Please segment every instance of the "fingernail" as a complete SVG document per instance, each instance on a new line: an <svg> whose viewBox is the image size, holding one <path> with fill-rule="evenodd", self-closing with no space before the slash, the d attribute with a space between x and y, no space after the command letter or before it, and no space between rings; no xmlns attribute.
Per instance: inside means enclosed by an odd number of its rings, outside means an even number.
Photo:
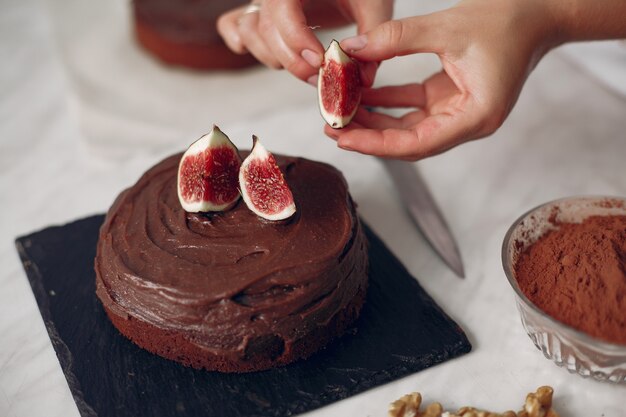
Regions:
<svg viewBox="0 0 626 417"><path fill-rule="evenodd" d="M364 48L367 44L367 35L360 35L353 37L347 38L341 41L341 46L345 51L350 52L355 52L360 50Z"/></svg>
<svg viewBox="0 0 626 417"><path fill-rule="evenodd" d="M319 68L321 64L321 59L322 61L320 54L308 49L304 49L301 53L302 58L310 65L315 68Z"/></svg>
<svg viewBox="0 0 626 417"><path fill-rule="evenodd" d="M328 132L327 129L325 132L330 139L337 141L338 137L338 135L333 131Z"/></svg>
<svg viewBox="0 0 626 417"><path fill-rule="evenodd" d="M317 86L318 80L318 74L310 76L307 80L307 84L308 83L314 86Z"/></svg>
<svg viewBox="0 0 626 417"><path fill-rule="evenodd" d="M352 151L353 149L348 142L347 144L346 141L338 140L337 143L338 147L345 150Z"/></svg>
<svg viewBox="0 0 626 417"><path fill-rule="evenodd" d="M230 41L232 45L239 45L241 42L240 36L236 33L232 33L230 36Z"/></svg>

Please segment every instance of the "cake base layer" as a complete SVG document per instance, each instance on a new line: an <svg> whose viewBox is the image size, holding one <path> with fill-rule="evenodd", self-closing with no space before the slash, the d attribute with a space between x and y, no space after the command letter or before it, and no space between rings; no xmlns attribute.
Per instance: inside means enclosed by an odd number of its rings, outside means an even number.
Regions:
<svg viewBox="0 0 626 417"><path fill-rule="evenodd" d="M235 361L209 351L194 343L182 334L178 332L160 329L131 316L123 317L105 308L106 313L116 328L124 335L137 345L153 353L194 368L227 372L244 372L259 371L291 363L297 360L307 358L332 341L343 334L358 317L365 300L367 281L364 279L363 285L349 305L344 308L335 315L327 325L319 326L304 338L293 343L291 351L286 353L280 343L272 344L276 339L267 338L267 343L260 343L257 349L252 348L246 354L245 358Z"/></svg>

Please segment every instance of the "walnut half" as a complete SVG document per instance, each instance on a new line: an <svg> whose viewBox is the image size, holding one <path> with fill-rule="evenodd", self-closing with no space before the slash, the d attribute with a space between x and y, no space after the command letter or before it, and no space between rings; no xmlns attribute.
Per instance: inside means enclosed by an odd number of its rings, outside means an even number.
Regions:
<svg viewBox="0 0 626 417"><path fill-rule="evenodd" d="M389 411L389 417L559 417L556 411L552 409L552 405L553 389L548 386L541 386L533 393L527 395L523 409L517 413L511 411L507 411L503 413L495 413L482 410L478 410L472 407L463 407L458 410L457 413L443 412L443 408L440 403L432 403L423 411L419 411L422 404L422 397L420 393L416 392L405 395L399 399L390 404Z"/></svg>
<svg viewBox="0 0 626 417"><path fill-rule="evenodd" d="M425 411L421 412L420 408L422 401L421 393L415 392L410 394L405 395L399 399L390 404L388 413L390 417L441 417L443 410L441 404L437 403L433 403L427 406Z"/></svg>
<svg viewBox="0 0 626 417"><path fill-rule="evenodd" d="M535 393L530 393L527 395L523 410L518 413L518 417L558 417L558 414L552 408L553 389L549 386L542 386L537 389Z"/></svg>
<svg viewBox="0 0 626 417"><path fill-rule="evenodd" d="M388 413L390 417L415 417L421 405L422 399L421 394L417 392L407 394L390 404Z"/></svg>

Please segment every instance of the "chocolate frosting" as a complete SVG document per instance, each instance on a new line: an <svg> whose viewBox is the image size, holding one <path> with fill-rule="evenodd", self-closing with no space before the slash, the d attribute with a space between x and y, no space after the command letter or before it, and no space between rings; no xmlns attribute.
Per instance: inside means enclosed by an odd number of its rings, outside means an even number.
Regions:
<svg viewBox="0 0 626 417"><path fill-rule="evenodd" d="M344 179L340 172L328 165L300 158L277 156L277 160L293 193L297 209L296 214L285 221L271 222L257 216L241 201L231 210L215 214L186 213L177 198L176 177L180 153L164 160L145 173L135 185L121 193L109 211L100 232L95 263L97 278L97 294L106 308L119 315L133 317L164 329L182 332L189 340L216 354L244 357L255 343L268 336L283 339L285 352L297 340L316 328L325 324L355 296L359 287L365 287L367 264L366 242Z"/></svg>

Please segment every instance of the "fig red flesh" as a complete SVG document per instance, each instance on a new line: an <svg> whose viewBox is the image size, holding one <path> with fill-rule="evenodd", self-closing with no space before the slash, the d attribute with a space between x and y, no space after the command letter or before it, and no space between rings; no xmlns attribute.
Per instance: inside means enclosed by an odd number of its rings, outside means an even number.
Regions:
<svg viewBox="0 0 626 417"><path fill-rule="evenodd" d="M318 80L318 96L320 111L326 122L333 128L342 128L349 124L356 112L361 100L361 85L359 65L342 50L337 41L333 40L324 55L324 60L320 68Z"/></svg>
<svg viewBox="0 0 626 417"><path fill-rule="evenodd" d="M247 168L245 175L246 183L246 190L249 195L253 205L259 210L268 214L275 214L281 211L293 201L290 190L282 179L282 174L276 165L275 159L272 155L266 162L256 161L251 161Z"/></svg>
<svg viewBox="0 0 626 417"><path fill-rule="evenodd" d="M182 197L189 201L210 201L219 206L230 201L238 195L238 173L240 164L234 150L226 146L217 148L205 150L199 154L187 156L182 162L180 167L181 175L180 185Z"/></svg>
<svg viewBox="0 0 626 417"><path fill-rule="evenodd" d="M280 220L290 217L295 211L295 205L292 193L273 155L265 149L255 137L252 151L242 164L239 175L239 184L244 201L254 213L268 220Z"/></svg>
<svg viewBox="0 0 626 417"><path fill-rule="evenodd" d="M324 92L322 96L323 106L328 112L340 117L350 116L358 105L360 101L361 94L360 89L360 77L358 68L355 63L343 64L333 61L329 61L326 66L322 74L321 87Z"/></svg>
<svg viewBox="0 0 626 417"><path fill-rule="evenodd" d="M212 130L192 144L182 156L178 171L177 185L179 200L184 210L191 212L204 212L225 210L233 206L239 198L238 177L241 161L237 148L232 143L224 133L214 126Z"/></svg>

